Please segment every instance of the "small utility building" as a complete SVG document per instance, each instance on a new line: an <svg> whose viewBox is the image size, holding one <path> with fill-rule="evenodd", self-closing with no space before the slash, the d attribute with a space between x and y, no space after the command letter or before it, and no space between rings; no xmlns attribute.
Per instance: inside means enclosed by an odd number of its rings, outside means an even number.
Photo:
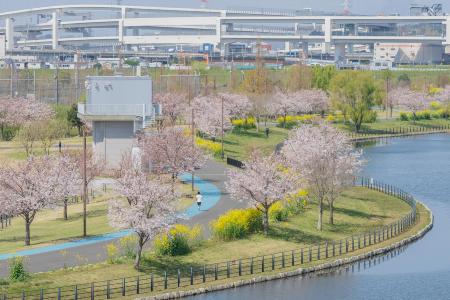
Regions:
<svg viewBox="0 0 450 300"><path fill-rule="evenodd" d="M152 80L147 76L89 76L86 82L87 98L86 103L78 104L78 113L80 117L88 121L92 121L93 131L93 145L94 155L105 160L106 166L110 168L118 167L123 155L131 154L136 133L144 129L155 121L156 109L152 102Z"/></svg>

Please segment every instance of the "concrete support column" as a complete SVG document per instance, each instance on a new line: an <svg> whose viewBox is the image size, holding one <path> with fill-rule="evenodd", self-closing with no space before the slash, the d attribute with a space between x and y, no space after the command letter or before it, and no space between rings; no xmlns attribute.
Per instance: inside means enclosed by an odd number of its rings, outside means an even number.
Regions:
<svg viewBox="0 0 450 300"><path fill-rule="evenodd" d="M291 51L293 48L293 43L289 41L285 41L285 51Z"/></svg>
<svg viewBox="0 0 450 300"><path fill-rule="evenodd" d="M302 49L304 56L304 58L308 58L309 54L308 42L306 41L302 41Z"/></svg>
<svg viewBox="0 0 450 300"><path fill-rule="evenodd" d="M14 19L12 18L6 18L5 23L5 30L6 46L6 50L12 50L14 47Z"/></svg>
<svg viewBox="0 0 450 300"><path fill-rule="evenodd" d="M343 43L336 43L335 46L335 62L344 62L345 60L345 44Z"/></svg>
<svg viewBox="0 0 450 300"><path fill-rule="evenodd" d="M446 21L446 40L445 44L449 47L450 47L450 16L447 16Z"/></svg>
<svg viewBox="0 0 450 300"><path fill-rule="evenodd" d="M329 43L331 42L332 32L332 24L331 17L325 17L325 22L323 28L324 33L325 43Z"/></svg>
<svg viewBox="0 0 450 300"><path fill-rule="evenodd" d="M350 44L347 44L347 49L348 53L353 53L354 51L353 45L354 46L352 43L348 43Z"/></svg>
<svg viewBox="0 0 450 300"><path fill-rule="evenodd" d="M124 20L122 19L121 18L118 22L118 39L119 43L123 43L124 39Z"/></svg>
<svg viewBox="0 0 450 300"><path fill-rule="evenodd" d="M58 48L59 30L59 25L58 14L57 12L53 12L52 15L52 49L55 50Z"/></svg>

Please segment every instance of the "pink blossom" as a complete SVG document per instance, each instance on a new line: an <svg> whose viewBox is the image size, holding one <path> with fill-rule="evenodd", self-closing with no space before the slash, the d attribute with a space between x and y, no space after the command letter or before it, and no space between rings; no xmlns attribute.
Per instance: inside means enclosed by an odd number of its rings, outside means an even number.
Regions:
<svg viewBox="0 0 450 300"><path fill-rule="evenodd" d="M156 94L154 98L155 98L155 102L161 105L163 115L169 119L172 124L173 124L184 115L189 108L187 98L185 94L175 93L166 93L164 94Z"/></svg>
<svg viewBox="0 0 450 300"><path fill-rule="evenodd" d="M42 209L53 206L56 201L62 197L61 190L58 183L58 175L56 171L55 165L49 157L36 158L32 157L26 161L20 163L15 166L2 166L0 169L0 207L4 207L11 214L20 216L24 219L26 232L25 237L25 245L30 245L30 227L37 213ZM59 171L64 172L64 170Z"/></svg>
<svg viewBox="0 0 450 300"><path fill-rule="evenodd" d="M277 154L272 154L269 156L263 156L259 151L253 152L248 160L244 162L244 170L232 169L228 171L228 176L229 180L226 184L227 189L233 198L239 201L248 201L249 205L253 206L262 212L264 217L264 230L267 235L269 226L268 212L271 206L276 202L285 198L285 196L291 192L295 191L298 183L298 179L294 173L283 170L282 166L283 164L282 158Z"/></svg>
<svg viewBox="0 0 450 300"><path fill-rule="evenodd" d="M340 194L344 189L352 185L356 175L362 164L361 156L362 152L354 150L350 141L346 134L327 124L321 124L317 126L304 125L292 132L288 140L285 142L281 152L285 156L291 167L299 173L303 180L307 185L310 193L319 203L319 214L318 229L321 230L322 226L322 214L323 210L322 203L324 200L328 201L330 208L330 223L333 223L333 202Z"/></svg>
<svg viewBox="0 0 450 300"><path fill-rule="evenodd" d="M129 169L122 173L122 175L117 181L116 191L124 197L126 201L119 199L110 201L108 217L111 226L122 229L131 229L138 235L138 241L136 251L136 256L135 267L139 268L143 246L150 240L162 231L166 230L175 222L176 216L176 211L174 207L174 198L170 185L164 184L161 180L147 177L148 175L139 170Z"/></svg>
<svg viewBox="0 0 450 300"><path fill-rule="evenodd" d="M152 170L160 174L172 174L174 178L179 174L183 172L193 173L195 169L202 167L206 160L206 159L201 150L196 146L194 144L191 137L182 130L184 129L173 127L168 127L159 132L153 132L141 137L140 142L141 149L143 150L144 157L149 160Z"/></svg>

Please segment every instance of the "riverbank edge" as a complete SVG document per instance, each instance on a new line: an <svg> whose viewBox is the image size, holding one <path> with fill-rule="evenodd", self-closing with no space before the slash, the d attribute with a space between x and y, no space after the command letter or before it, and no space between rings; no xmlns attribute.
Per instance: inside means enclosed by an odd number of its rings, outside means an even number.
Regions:
<svg viewBox="0 0 450 300"><path fill-rule="evenodd" d="M421 204L428 213L430 220L426 226L413 235L406 238L391 245L376 249L370 251L359 255L340 259L315 266L306 268L299 268L297 270L264 276L258 276L253 278L217 285L213 285L185 291L177 291L153 296L134 298L140 300L161 300L176 299L203 294L241 287L274 280L284 279L297 276L300 276L329 273L334 271L338 267L342 267L376 256L388 253L399 248L401 248L423 237L433 228L434 222L434 216L430 208L422 202L416 201Z"/></svg>
<svg viewBox="0 0 450 300"><path fill-rule="evenodd" d="M351 138L352 143L353 142L360 142L377 140L384 139L400 137L404 137L419 136L435 134L441 134L450 133L450 130L438 130L434 131L429 131L404 133L394 134L377 135L373 136L361 137L357 137Z"/></svg>

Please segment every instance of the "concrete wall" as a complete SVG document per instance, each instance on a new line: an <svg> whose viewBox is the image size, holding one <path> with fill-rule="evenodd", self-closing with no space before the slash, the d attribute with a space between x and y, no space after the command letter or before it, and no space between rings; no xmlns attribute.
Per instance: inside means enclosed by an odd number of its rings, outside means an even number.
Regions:
<svg viewBox="0 0 450 300"><path fill-rule="evenodd" d="M134 126L133 121L93 121L93 142L94 152L96 156L105 160L107 168L114 168L118 166L124 154L131 154L134 138Z"/></svg>
<svg viewBox="0 0 450 300"><path fill-rule="evenodd" d="M145 104L151 108L152 102L152 80L147 76L140 77L132 76L89 76L87 79L89 87L87 99L87 104L100 105L107 105L138 104L140 105Z"/></svg>

